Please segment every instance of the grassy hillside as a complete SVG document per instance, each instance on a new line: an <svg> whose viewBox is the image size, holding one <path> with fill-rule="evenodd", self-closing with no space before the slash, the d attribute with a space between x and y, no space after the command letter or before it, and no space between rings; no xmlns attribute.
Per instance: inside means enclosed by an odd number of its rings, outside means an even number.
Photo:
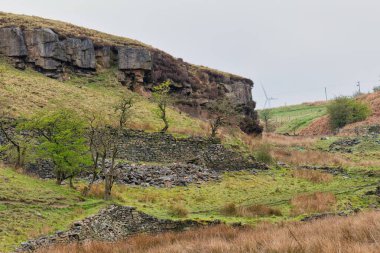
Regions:
<svg viewBox="0 0 380 253"><path fill-rule="evenodd" d="M9 65L5 61L0 59L0 106L10 114L15 117L20 116L29 117L35 112L44 108L48 109L67 108L75 110L83 116L90 115L95 112L105 116L105 120L111 121L115 121L114 114L114 107L121 95L132 93L127 88L120 86L112 70L105 71L93 77L86 77L72 76L69 81L61 82L47 77L35 71L29 69L25 71L18 70ZM156 105L143 96L136 95L136 103L133 110L129 124L129 127L137 129L144 129L150 131L159 131L162 127L162 123L157 114ZM190 117L185 114L174 109L169 109L169 118L171 125L169 132L180 134L208 135L207 123Z"/></svg>
<svg viewBox="0 0 380 253"><path fill-rule="evenodd" d="M58 186L51 180L45 180L37 179L18 173L13 170L0 165L0 252L8 251L19 245L21 242L39 235L53 232L65 229L75 220L79 220L89 215L97 212L100 208L104 206L104 201L97 199L84 199L79 192L70 189L64 186Z"/></svg>
<svg viewBox="0 0 380 253"><path fill-rule="evenodd" d="M372 110L371 114L366 120L350 124L349 124L344 127L339 131L339 135L355 135L356 131L367 127L372 126L380 125L380 92L376 92L372 93L366 94L360 96L356 98L358 100L368 104ZM320 135L331 134L332 132L330 128L328 118L326 117L321 117L315 121L307 127L301 131L301 134L306 135Z"/></svg>
<svg viewBox="0 0 380 253"><path fill-rule="evenodd" d="M271 113L271 120L272 124L274 124L276 128L275 132L280 133L296 133L306 127L316 119L326 114L326 103L318 103L308 104L304 103L304 104L274 108L270 109Z"/></svg>
<svg viewBox="0 0 380 253"><path fill-rule="evenodd" d="M241 222L249 224L254 224L260 221L296 220L309 214L318 213L318 210L303 210L297 213L296 206L292 201L300 195L312 196L315 192L333 194L336 198L325 211L334 211L347 210L347 207L360 208L376 203L375 197L357 197L375 186L378 178L371 178L355 172L349 172L349 180L342 175L338 175L327 179L323 182L314 182L306 179L295 170L279 169L253 175L247 172L229 173L225 174L221 182L204 184L200 187L193 185L189 187L179 187L168 189L144 188L125 188L121 190L121 198L124 203L137 207L143 211L162 218L178 218L175 212L177 207L184 208L190 213L186 216L193 219L218 219L228 222ZM260 214L250 216L240 215L234 212L230 214L223 212L223 208L227 208L230 203L245 207L256 206L265 206L281 212L281 216Z"/></svg>
<svg viewBox="0 0 380 253"><path fill-rule="evenodd" d="M202 219L220 219L227 222L241 222L249 224L255 224L261 221L279 221L298 220L306 215L323 212L352 210L356 208L366 208L370 205L376 205L376 196L366 196L365 192L374 189L378 179L353 171L348 172L348 177L343 175L325 176L318 174L323 180L319 182L311 180L294 170L284 169L275 169L254 175L247 172L227 173L220 182L211 182L201 186L193 185L186 187L163 188L145 187L114 186L114 201L119 204L136 206L140 210L152 215L162 218L175 219L181 218ZM0 171L0 252L10 250L21 242L29 238L67 228L73 222L97 211L106 204L101 198L83 198L80 194L80 188L76 191L64 186L56 186L53 180L40 180L21 174L3 166ZM102 186L99 185L93 189L92 194L97 193L101 196ZM237 206L231 210L232 204Z"/></svg>

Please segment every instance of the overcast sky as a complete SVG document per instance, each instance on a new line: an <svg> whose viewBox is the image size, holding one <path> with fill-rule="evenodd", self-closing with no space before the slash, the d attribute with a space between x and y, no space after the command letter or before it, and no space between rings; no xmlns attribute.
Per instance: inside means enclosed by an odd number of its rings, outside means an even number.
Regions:
<svg viewBox="0 0 380 253"><path fill-rule="evenodd" d="M134 38L158 48L192 63L199 64L238 74L252 79L255 83L253 95L260 108L264 105L265 100L261 85L265 87L269 96L279 99L272 102L272 106L276 106L324 99L324 87L327 87L329 98L339 95L352 95L357 88L356 82L361 81L362 91L368 92L376 85L380 85L380 0L215 0L56 0L52 1L42 0L0 0L0 11L34 15L61 20L113 34Z"/></svg>

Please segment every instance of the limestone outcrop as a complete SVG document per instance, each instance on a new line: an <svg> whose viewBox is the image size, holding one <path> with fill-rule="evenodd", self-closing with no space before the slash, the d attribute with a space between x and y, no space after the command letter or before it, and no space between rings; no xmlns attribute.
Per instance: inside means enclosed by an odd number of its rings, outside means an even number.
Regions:
<svg viewBox="0 0 380 253"><path fill-rule="evenodd" d="M118 47L118 65L119 73L118 77L120 82L125 85L132 86L135 84L144 84L144 79L152 69L152 65L153 65L151 53L147 50L143 48L127 47Z"/></svg>
<svg viewBox="0 0 380 253"><path fill-rule="evenodd" d="M142 45L133 45L126 43L104 43L93 37L80 37L76 34L72 36L65 33L61 33L52 27L41 27L7 26L4 22L0 27L0 53L10 59L18 69L23 69L28 66L50 77L65 80L68 72L84 74L94 74L103 69L112 68L118 70L117 77L121 84L126 86L133 90L142 89L148 92L157 84L168 79L172 80L171 93L176 96L177 106L182 110L194 116L207 116L207 103L227 96L233 104L244 109L240 111L244 118L242 129L248 132L261 132L257 122L257 114L254 110L256 105L252 100L252 92L253 82L249 79L187 63L181 59L175 58L164 52L157 49Z"/></svg>
<svg viewBox="0 0 380 253"><path fill-rule="evenodd" d="M27 55L27 52L24 39L23 34L21 29L16 27L6 27L8 28L4 28L0 29L0 52L5 55L11 57L23 57Z"/></svg>

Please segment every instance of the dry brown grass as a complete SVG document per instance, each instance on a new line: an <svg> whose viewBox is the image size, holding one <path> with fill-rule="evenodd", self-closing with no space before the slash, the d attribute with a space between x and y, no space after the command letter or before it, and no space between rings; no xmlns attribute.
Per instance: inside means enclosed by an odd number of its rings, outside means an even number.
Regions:
<svg viewBox="0 0 380 253"><path fill-rule="evenodd" d="M264 205L239 206L233 203L228 203L230 204L226 204L221 210L221 213L225 215L233 216L238 217L248 217L267 216L281 216L282 214L280 210Z"/></svg>
<svg viewBox="0 0 380 253"><path fill-rule="evenodd" d="M36 238L42 235L45 235L51 233L54 229L51 227L47 225L43 225L43 226L36 230L30 231L32 232L27 233L28 238Z"/></svg>
<svg viewBox="0 0 380 253"><path fill-rule="evenodd" d="M87 194L88 197L94 198L98 198L102 199L104 196L104 183L96 183L98 184L93 184L90 190ZM118 200L123 201L123 194L124 188L125 187L117 185L119 186L113 186L111 195L113 199L117 199ZM83 193L87 187L87 185L82 184L78 186L78 190Z"/></svg>
<svg viewBox="0 0 380 253"><path fill-rule="evenodd" d="M178 217L183 218L188 216L189 212L185 206L181 203L177 203L170 206L169 207L170 213L175 216Z"/></svg>
<svg viewBox="0 0 380 253"><path fill-rule="evenodd" d="M138 200L139 202L148 203L155 203L158 199L161 196L157 193L152 192L148 192L143 195L139 197L138 196Z"/></svg>
<svg viewBox="0 0 380 253"><path fill-rule="evenodd" d="M334 205L337 201L335 195L329 192L318 192L311 194L305 194L293 197L291 201L292 208L291 212L294 216L302 214L307 214L321 212L325 212L333 210Z"/></svg>
<svg viewBox="0 0 380 253"><path fill-rule="evenodd" d="M331 174L326 173L315 170L299 169L295 170L294 170L292 174L294 177L299 178L305 179L315 183L324 183L332 181L333 177Z"/></svg>
<svg viewBox="0 0 380 253"><path fill-rule="evenodd" d="M311 253L335 253L342 252L365 253L376 253L380 251L380 213L375 211L348 217L335 217L304 223L286 223L277 225L271 224L264 224L254 228L234 228L226 226L219 226L177 233L168 233L156 235L140 235L133 237L126 241L113 243L92 242L81 245L74 244L65 246L59 246L38 251L38 253L91 253L95 252L100 253L191 253L214 253L223 252L246 253L272 252Z"/></svg>
<svg viewBox="0 0 380 253"><path fill-rule="evenodd" d="M288 146L309 147L313 145L319 138L310 136L311 137L303 136L288 136L271 133L265 133L262 139L267 142L275 144L278 146Z"/></svg>
<svg viewBox="0 0 380 253"><path fill-rule="evenodd" d="M274 149L273 155L277 160L293 165L313 165L334 166L338 166L351 164L350 161L337 154L320 151L312 150L302 151L283 149Z"/></svg>

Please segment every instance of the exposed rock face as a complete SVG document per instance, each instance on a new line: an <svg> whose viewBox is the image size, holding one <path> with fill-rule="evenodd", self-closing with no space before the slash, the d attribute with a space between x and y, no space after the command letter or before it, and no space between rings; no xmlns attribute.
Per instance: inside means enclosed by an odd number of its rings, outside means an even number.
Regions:
<svg viewBox="0 0 380 253"><path fill-rule="evenodd" d="M0 53L10 57L22 57L27 55L27 52L23 36L23 34L21 29L16 27L12 27L8 28L4 28L0 29Z"/></svg>
<svg viewBox="0 0 380 253"><path fill-rule="evenodd" d="M244 108L240 112L244 117L241 126L242 130L248 133L254 132L259 133L261 129L258 124L257 115L251 92L254 83L248 79L190 64L185 62L181 59L177 59L159 50L147 47L116 44L112 45L94 44L91 39L66 36L61 35L49 28L39 28L23 30L18 27L2 27L0 31L0 53L11 58L17 68L23 69L28 65L50 77L61 79L65 79L67 71L82 73L96 74L97 70L104 68L118 67L118 81L132 89L142 89L149 91L157 84L169 79L173 81L171 88L171 94L177 97L177 106L182 110L194 116L201 117L207 117L208 113L207 104L212 101L226 97L238 108Z"/></svg>
<svg viewBox="0 0 380 253"><path fill-rule="evenodd" d="M150 52L146 49L142 48L126 47L120 47L119 50L119 70L135 70L139 69L144 70L151 70L152 68L152 58Z"/></svg>
<svg viewBox="0 0 380 253"><path fill-rule="evenodd" d="M125 85L132 86L136 84L144 84L144 79L148 73L152 70L152 58L151 54L148 50L143 48L129 47L119 47L118 50L118 63L119 73L118 77L120 82Z"/></svg>
<svg viewBox="0 0 380 253"><path fill-rule="evenodd" d="M42 29L29 30L24 32L25 36L26 45L28 50L28 56L27 61L30 63L34 63L36 67L42 68L40 70L62 72L62 63L67 61L66 49L64 43L59 41L58 35L54 33L51 29L42 28Z"/></svg>
<svg viewBox="0 0 380 253"><path fill-rule="evenodd" d="M74 66L85 69L95 69L96 67L95 51L94 46L91 40L89 39L68 38L64 42L66 48L66 52L68 56L68 58L72 63Z"/></svg>
<svg viewBox="0 0 380 253"><path fill-rule="evenodd" d="M181 231L187 228L198 227L206 225L213 225L220 224L220 221L200 222L190 220L180 221L165 220L159 219L138 211L134 208L125 206L112 205L102 210L96 215L87 218L82 221L74 223L72 227L67 232L59 231L55 234L50 236L45 236L22 243L22 246L15 252L31 252L37 250L38 248L50 246L56 244L63 244L88 240L105 241L111 242L125 239L130 236L139 233L155 233L171 231Z"/></svg>
<svg viewBox="0 0 380 253"><path fill-rule="evenodd" d="M105 47L100 47L96 49L95 48L96 61L97 65L98 65L102 68L109 68L111 67L112 55L111 48L108 46L103 46Z"/></svg>

